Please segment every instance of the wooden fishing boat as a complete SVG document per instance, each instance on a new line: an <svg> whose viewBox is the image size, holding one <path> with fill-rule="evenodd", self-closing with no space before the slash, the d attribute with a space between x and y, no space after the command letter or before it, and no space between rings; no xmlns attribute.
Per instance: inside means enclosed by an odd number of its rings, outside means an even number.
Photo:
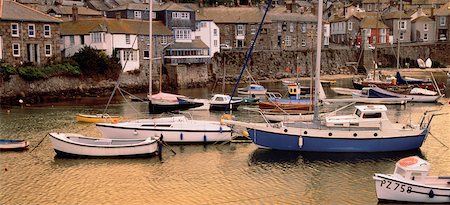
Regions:
<svg viewBox="0 0 450 205"><path fill-rule="evenodd" d="M257 104L261 110L304 110L304 111L308 110L312 110L313 106L312 102L309 100L299 100L279 99L273 99L270 101L258 102Z"/></svg>
<svg viewBox="0 0 450 205"><path fill-rule="evenodd" d="M62 155L90 156L91 157L106 157L129 156L133 156L154 155L158 150L157 140L152 137L150 137L143 139L120 139L98 138L87 137L79 134L69 133L49 133L52 145L56 153Z"/></svg>
<svg viewBox="0 0 450 205"><path fill-rule="evenodd" d="M115 115L101 114L92 115L86 114L77 114L76 117L76 121L79 122L99 123L102 122L118 122L124 119L123 118L123 117Z"/></svg>
<svg viewBox="0 0 450 205"><path fill-rule="evenodd" d="M379 200L421 203L435 203L450 204L450 176L429 176L428 174L431 166L428 162L416 156L412 156L401 159L397 163L393 174L382 174L376 173L373 177L375 184L377 196Z"/></svg>
<svg viewBox="0 0 450 205"><path fill-rule="evenodd" d="M0 150L18 150L25 149L29 146L29 142L25 140L14 140L0 139Z"/></svg>

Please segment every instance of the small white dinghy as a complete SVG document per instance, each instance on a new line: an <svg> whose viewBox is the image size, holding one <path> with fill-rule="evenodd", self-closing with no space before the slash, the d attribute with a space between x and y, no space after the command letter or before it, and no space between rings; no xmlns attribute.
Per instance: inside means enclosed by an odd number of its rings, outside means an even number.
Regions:
<svg viewBox="0 0 450 205"><path fill-rule="evenodd" d="M430 169L430 164L426 161L416 156L412 156L399 160L396 164L395 170L393 174L376 174L372 177L375 181L377 196L379 200L397 201L406 202L435 203L450 203L450 176L427 176Z"/></svg>
<svg viewBox="0 0 450 205"><path fill-rule="evenodd" d="M67 155L99 157L128 156L142 156L155 154L158 150L158 145L157 140L153 138L139 139L120 139L98 138L87 137L79 134L69 133L49 133L52 144L56 154Z"/></svg>

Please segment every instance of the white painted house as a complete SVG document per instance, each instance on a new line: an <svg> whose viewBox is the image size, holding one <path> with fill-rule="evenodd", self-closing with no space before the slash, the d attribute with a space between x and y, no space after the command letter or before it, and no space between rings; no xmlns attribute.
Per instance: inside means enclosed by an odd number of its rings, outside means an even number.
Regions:
<svg viewBox="0 0 450 205"><path fill-rule="evenodd" d="M81 19L76 21L64 22L61 28L61 33L62 45L61 50L65 57L71 56L87 45L97 50L104 51L109 57L114 55L120 59L119 60L124 72L132 70L139 69L140 65L140 53L138 44L139 42L139 36L146 35L148 36L148 21L143 21L120 19ZM153 22L153 36L162 38L164 36L172 36L171 32L160 22Z"/></svg>
<svg viewBox="0 0 450 205"><path fill-rule="evenodd" d="M205 43L209 48L209 56L212 57L216 52L220 52L220 31L218 26L211 20L207 20L206 17L200 16L202 15L197 15L196 24L196 29L192 34L192 39L199 39Z"/></svg>

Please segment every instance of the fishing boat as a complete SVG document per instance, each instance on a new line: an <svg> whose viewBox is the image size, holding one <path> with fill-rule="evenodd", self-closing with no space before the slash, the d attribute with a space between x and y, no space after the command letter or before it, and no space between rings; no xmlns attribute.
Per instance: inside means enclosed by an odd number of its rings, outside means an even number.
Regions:
<svg viewBox="0 0 450 205"><path fill-rule="evenodd" d="M399 73L401 72L397 72L396 75L396 80L397 84L401 85L406 84L432 84L433 83L431 79L420 79L408 77L404 77Z"/></svg>
<svg viewBox="0 0 450 205"><path fill-rule="evenodd" d="M120 139L98 138L87 137L79 134L71 133L49 133L52 145L55 151L58 155L72 155L77 156L100 157L136 156L154 155L158 150L157 140L151 136L144 139Z"/></svg>
<svg viewBox="0 0 450 205"><path fill-rule="evenodd" d="M433 116L428 120L425 120L426 114L425 112L419 124L402 124L392 123L387 117L387 108L383 105L367 105L355 106L355 110L351 115L335 116L328 116L323 119L319 119L319 111L318 106L321 89L314 89L314 118L313 122L291 122L269 123L255 123L232 120L223 120L223 122L246 128L253 143L262 148L293 151L320 152L377 152L400 151L412 150L420 148L429 132L430 127ZM320 88L320 71L322 35L317 35L315 82L315 87ZM318 14L318 25L322 25L322 17L323 3L319 1ZM322 26L317 26L317 33L322 33Z"/></svg>
<svg viewBox="0 0 450 205"><path fill-rule="evenodd" d="M420 203L435 203L450 204L450 176L428 176L431 167L429 163L417 156L412 156L401 159L397 162L393 174L383 174L375 173L373 177L375 181L376 193L379 200Z"/></svg>
<svg viewBox="0 0 450 205"><path fill-rule="evenodd" d="M240 105L242 102L242 100L233 100L232 101L231 96L222 94L216 94L210 99L209 104L210 102L210 110L221 111L223 111L230 110L230 106L231 106L231 110L237 110Z"/></svg>
<svg viewBox="0 0 450 205"><path fill-rule="evenodd" d="M266 101L258 102L259 109L264 110L278 110L282 111L291 110L304 110L302 111L312 110L313 104L311 100L309 99L302 99L303 94L302 96L303 91L302 86L298 83L294 84L292 84L288 86L288 99L284 99L280 97L281 95L274 96L275 93L269 93L268 101Z"/></svg>
<svg viewBox="0 0 450 205"><path fill-rule="evenodd" d="M18 150L25 149L29 146L29 142L25 140L16 140L0 139L0 150Z"/></svg>
<svg viewBox="0 0 450 205"><path fill-rule="evenodd" d="M173 117L167 117L151 119L142 119L126 122L111 124L113 123L97 123L96 126L105 138L145 139L150 136L163 136L162 140L169 143L205 143L231 140L231 128L225 125L222 125L217 121L192 120L184 116L175 116Z"/></svg>
<svg viewBox="0 0 450 205"><path fill-rule="evenodd" d="M118 122L124 119L123 118L123 117L115 115L101 114L92 115L86 114L77 114L76 117L76 121L79 122L97 123L102 122Z"/></svg>

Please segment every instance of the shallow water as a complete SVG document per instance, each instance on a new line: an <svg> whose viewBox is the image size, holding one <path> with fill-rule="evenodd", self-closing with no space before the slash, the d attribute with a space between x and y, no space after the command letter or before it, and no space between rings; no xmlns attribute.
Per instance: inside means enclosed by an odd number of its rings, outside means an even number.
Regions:
<svg viewBox="0 0 450 205"><path fill-rule="evenodd" d="M85 123L75 123L75 113L102 113L107 98L81 98L70 101L49 103L27 107L2 108L0 114L0 137L8 139L25 139L31 142L30 150L21 152L0 152L0 204L377 204L377 200L372 176L375 172L382 173L390 173L394 170L395 162L401 158L412 155L418 155L428 160L432 166L431 175L450 175L450 151L440 143L450 146L450 115L435 117L431 130L432 135L426 141L420 150L408 152L365 154L350 153L344 154L286 152L257 149L255 145L248 143L218 145L171 145L177 155L173 155L167 148L163 152L163 162L159 161L158 157L134 159L84 159L62 158L56 155L46 134L50 132L75 132L92 136L100 136L94 125ZM388 114L391 120L406 123L410 118L416 123L425 110L443 109L439 112L450 112L449 98L441 99L443 105L414 103L404 106L390 105ZM107 113L120 114L130 118L136 117L136 110L144 113L146 106L142 103L127 103L120 97L116 97ZM206 97L212 92L206 89L180 90L180 93L195 97ZM239 120L262 121L259 116L242 110L234 113ZM197 119L218 119L222 113L192 112L193 117ZM270 89L281 90L281 84L266 85ZM349 86L348 80L337 81L339 86ZM328 109L335 109L339 105L327 105Z"/></svg>

